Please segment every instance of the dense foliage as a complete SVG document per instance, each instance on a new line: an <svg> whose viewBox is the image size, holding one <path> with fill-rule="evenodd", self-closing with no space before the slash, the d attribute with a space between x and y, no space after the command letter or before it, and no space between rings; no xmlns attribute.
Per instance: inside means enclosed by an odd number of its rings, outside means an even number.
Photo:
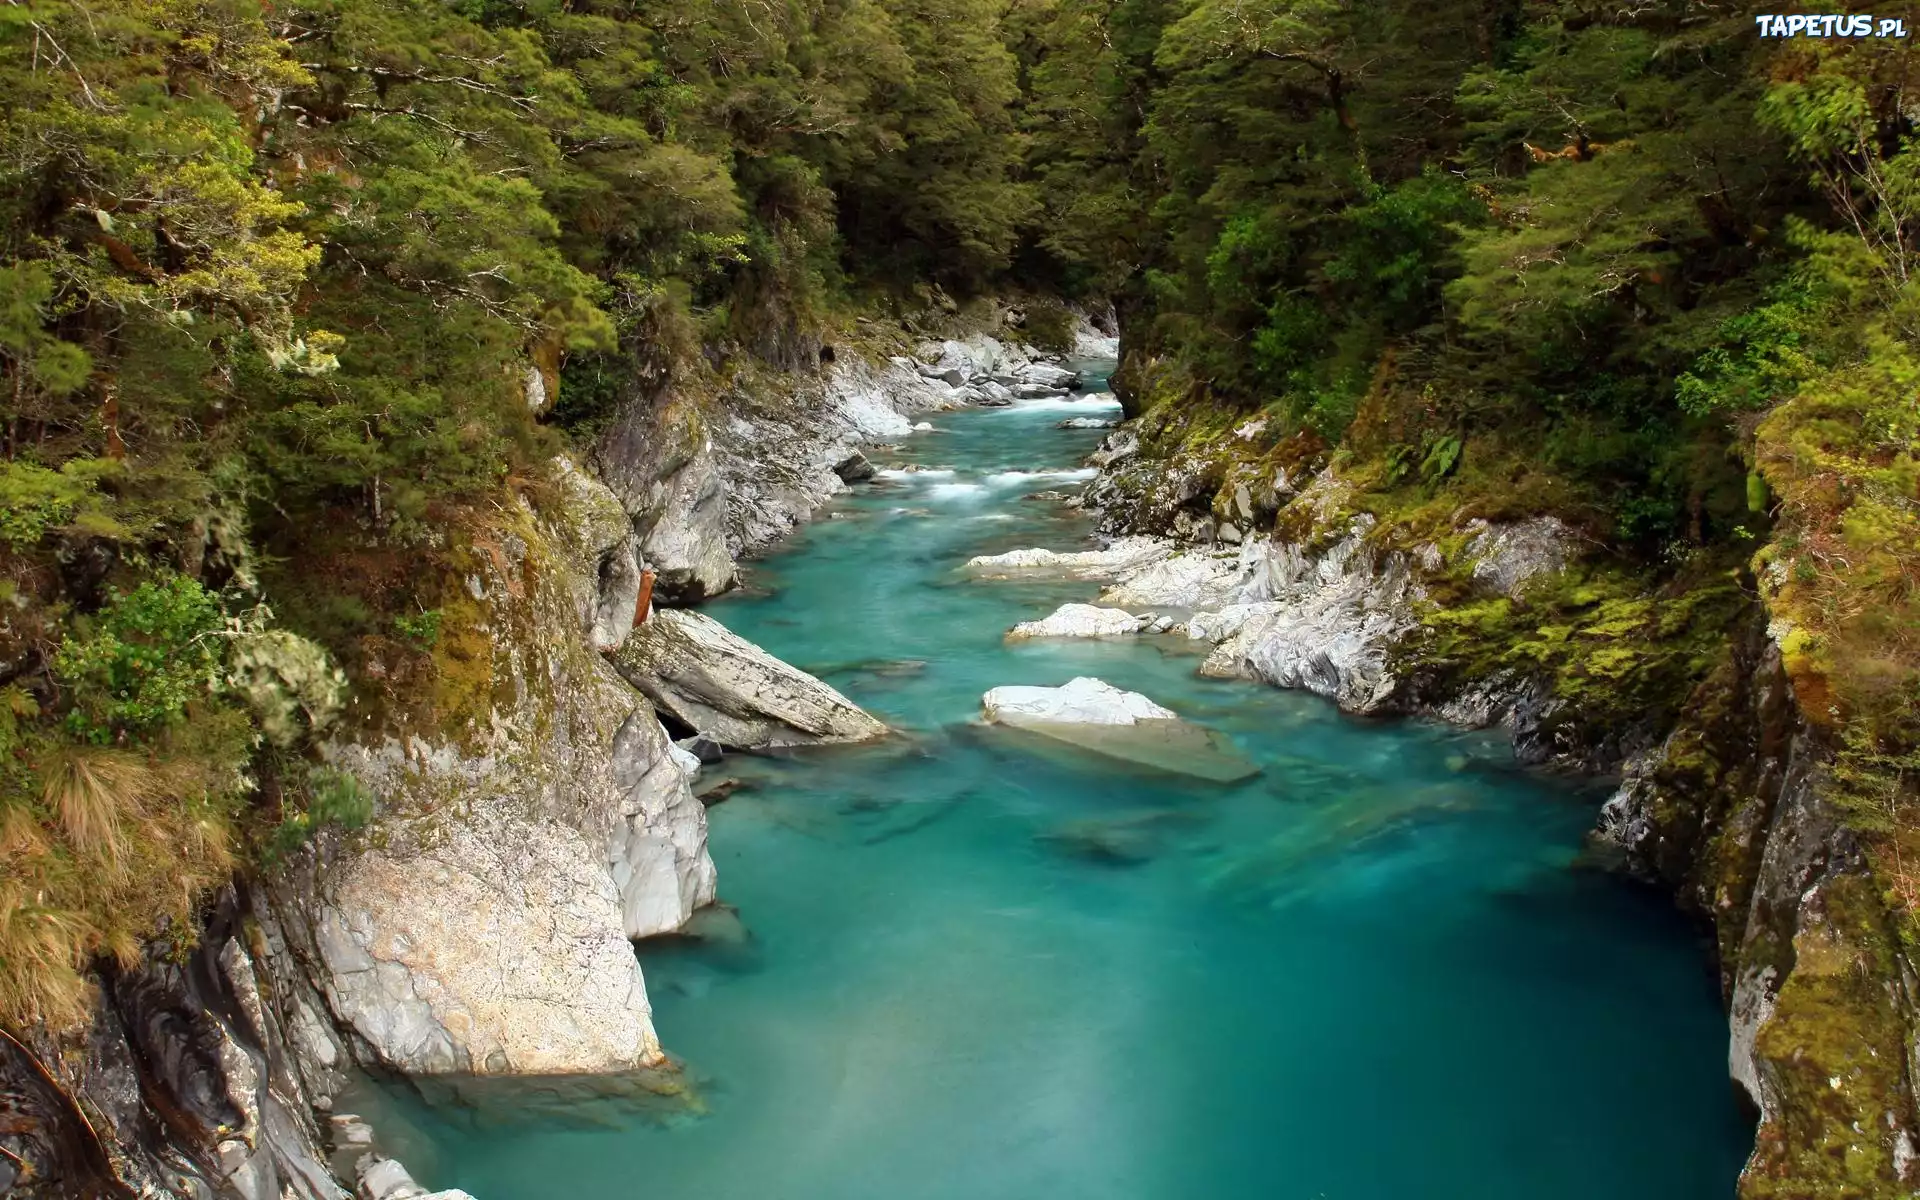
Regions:
<svg viewBox="0 0 1920 1200"><path fill-rule="evenodd" d="M336 717L368 648L422 658L437 638L432 612L414 596L463 512L532 477L562 436L529 415L530 374L549 397L562 380L625 379L748 350L781 360L864 286L978 286L1005 266L1037 200L1018 170L1017 73L990 0L589 0L582 2L7 0L0 21L0 405L0 1021L75 1019L85 1008L84 966L169 926L185 936L196 895L243 857L280 855L319 825L363 821L366 799L311 763L311 733ZM566 388L563 419L593 396Z"/></svg>
<svg viewBox="0 0 1920 1200"><path fill-rule="evenodd" d="M1173 403L1267 415L1274 436L1305 453L1338 453L1385 502L1436 510L1557 511L1619 551L1607 604L1634 606L1641 580L1726 579L1718 564L1755 559L1803 695L1840 745L1846 793L1905 881L1908 778L1920 740L1914 239L1920 203L1912 53L1904 41L1761 41L1748 6L1666 0L1615 9L1552 0L500 0L6 0L0 32L0 568L0 1021L77 1015L89 956L127 952L242 856L281 854L318 824L363 820L365 799L309 764L311 732L335 718L366 654L427 655L439 630L415 589L460 513L528 480L565 437L590 431L631 382L689 375L748 356L801 366L818 331L890 296L1021 287L1119 307L1132 377L1178 378ZM529 412L530 379L558 404L543 421Z"/></svg>

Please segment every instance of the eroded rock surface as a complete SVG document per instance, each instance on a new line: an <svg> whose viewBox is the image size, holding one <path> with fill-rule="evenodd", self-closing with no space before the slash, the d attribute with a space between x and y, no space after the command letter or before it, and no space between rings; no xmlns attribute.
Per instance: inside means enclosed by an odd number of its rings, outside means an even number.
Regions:
<svg viewBox="0 0 1920 1200"><path fill-rule="evenodd" d="M1042 548L1020 549L1000 554L973 557L965 564L968 571L983 578L1055 577L1095 580L1111 579L1170 556L1174 551L1171 544L1161 539L1140 537L1121 539L1104 548L1084 551L1058 551Z"/></svg>

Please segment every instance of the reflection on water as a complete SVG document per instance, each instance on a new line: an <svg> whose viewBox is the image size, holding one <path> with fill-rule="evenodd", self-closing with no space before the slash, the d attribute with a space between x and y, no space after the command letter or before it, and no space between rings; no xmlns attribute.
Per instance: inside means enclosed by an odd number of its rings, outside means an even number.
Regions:
<svg viewBox="0 0 1920 1200"><path fill-rule="evenodd" d="M712 615L881 713L905 732L884 746L729 761L711 771L746 783L710 812L722 892L742 921L707 942L652 943L640 952L663 1041L686 1060L700 1105L669 1120L598 1102L510 1121L426 1108L402 1089L355 1096L424 1181L494 1200L637 1197L677 1200L1316 1200L1702 1200L1728 1196L1748 1137L1724 1077L1724 1025L1699 944L1663 903L1577 861L1597 798L1514 771L1502 743L1435 727L1349 722L1314 698L1193 676L1194 657L1163 639L1003 644L1005 628L1097 590L1086 583L969 581L956 568L972 554L1083 544L1084 520L1020 494L1073 467L1101 434L1054 427L1070 406L1102 398L953 414L899 455L949 472L891 470L842 506L860 520L821 520L755 574L756 592L711 606ZM1147 770L976 722L981 693L998 684L1059 684L1079 674L1141 692L1216 732L1260 774L1225 784Z"/></svg>

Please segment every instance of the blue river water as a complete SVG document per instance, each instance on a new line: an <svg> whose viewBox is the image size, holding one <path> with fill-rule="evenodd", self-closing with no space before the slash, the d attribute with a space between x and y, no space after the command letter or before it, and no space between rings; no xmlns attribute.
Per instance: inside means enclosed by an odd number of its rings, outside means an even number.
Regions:
<svg viewBox="0 0 1920 1200"><path fill-rule="evenodd" d="M752 784L709 811L722 892L752 934L743 945L644 945L639 952L661 1037L699 1087L704 1110L696 1116L487 1117L428 1107L395 1088L359 1097L422 1182L496 1200L1708 1200L1728 1197L1752 1136L1725 1077L1725 1026L1701 941L1663 900L1584 863L1580 850L1600 794L1516 769L1502 739L1418 723L1356 722L1315 697L1194 675L1199 659L1180 638L1007 645L1006 628L1098 591L1092 584L972 581L958 569L968 556L1030 545L1086 546L1087 520L1038 492L1075 487L1098 432L1056 428L1064 415L1112 415L1110 395L935 415L936 429L875 460L933 468L863 484L751 573L751 588L706 610L738 632L825 679L903 731L887 744L709 767ZM1056 684L1095 674L1226 734L1263 772L1234 786L1156 774L976 723L982 692L1002 683Z"/></svg>

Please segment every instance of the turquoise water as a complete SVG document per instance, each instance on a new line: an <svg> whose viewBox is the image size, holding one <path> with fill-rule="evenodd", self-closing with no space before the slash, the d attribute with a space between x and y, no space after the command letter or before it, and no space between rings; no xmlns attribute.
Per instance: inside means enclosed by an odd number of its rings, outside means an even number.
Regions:
<svg viewBox="0 0 1920 1200"><path fill-rule="evenodd" d="M1083 543L1086 521L1031 492L1074 482L1012 473L1074 467L1100 434L1054 428L1062 415L1111 411L1105 398L948 414L890 459L952 469L865 486L753 572L754 590L707 611L772 652L817 672L906 732L889 746L723 764L753 784L710 811L722 892L754 935L746 945L641 949L660 1035L699 1083L707 1113L666 1122L601 1113L525 1121L430 1110L394 1092L375 1102L382 1131L425 1182L495 1200L634 1198L666 1200L1702 1200L1728 1196L1751 1135L1725 1081L1725 1028L1700 944L1664 903L1578 861L1599 796L1517 771L1503 742L1433 726L1354 722L1313 697L1197 677L1180 640L1005 645L1002 632L1094 586L969 581L956 570L971 554ZM1265 771L1233 787L1152 775L974 723L982 691L1002 683L1055 684L1093 673L1224 732Z"/></svg>

